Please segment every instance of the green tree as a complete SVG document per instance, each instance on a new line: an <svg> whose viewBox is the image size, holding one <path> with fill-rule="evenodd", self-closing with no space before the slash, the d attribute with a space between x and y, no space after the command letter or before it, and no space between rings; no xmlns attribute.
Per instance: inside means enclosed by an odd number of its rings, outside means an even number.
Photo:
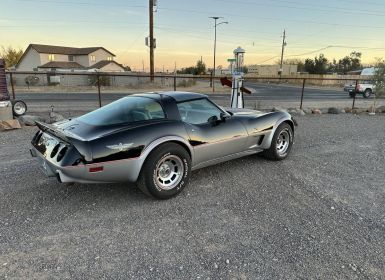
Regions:
<svg viewBox="0 0 385 280"><path fill-rule="evenodd" d="M6 68L9 68L15 66L18 62L23 54L23 51L20 49L15 49L10 46L7 48L6 48L3 46L2 45L0 52L0 57L1 57L5 60Z"/></svg>
<svg viewBox="0 0 385 280"><path fill-rule="evenodd" d="M316 56L314 60L315 62L315 72L318 74L326 74L328 71L328 59L322 54L320 54L317 58Z"/></svg>
<svg viewBox="0 0 385 280"><path fill-rule="evenodd" d="M309 58L305 60L304 67L306 72L310 73L311 74L325 74L327 73L329 69L328 60L323 54L318 55L320 56L314 58L314 60Z"/></svg>
<svg viewBox="0 0 385 280"><path fill-rule="evenodd" d="M361 69L362 67L361 61L362 53L354 51L354 52L350 53L350 55L338 60L338 62L334 59L332 63L329 65L330 69L334 72L345 74L350 71L357 70Z"/></svg>
<svg viewBox="0 0 385 280"><path fill-rule="evenodd" d="M206 66L204 62L200 60L198 61L197 62L196 67L196 71L197 75L202 75L206 73Z"/></svg>
<svg viewBox="0 0 385 280"><path fill-rule="evenodd" d="M131 66L122 66L124 70L124 71L131 72L132 71L130 67Z"/></svg>
<svg viewBox="0 0 385 280"><path fill-rule="evenodd" d="M376 104L377 103L377 99L382 97L385 96L385 60L381 59L377 59L377 62L375 66L375 71L373 77L373 90L374 94L373 105L373 113L375 112Z"/></svg>
<svg viewBox="0 0 385 280"><path fill-rule="evenodd" d="M300 72L304 72L305 70L304 61L300 59L296 58L291 58L293 59L284 59L283 61L283 65L297 65L297 71ZM280 65L280 59L278 60L276 60L276 64L279 65Z"/></svg>
<svg viewBox="0 0 385 280"><path fill-rule="evenodd" d="M374 91L375 97L378 98L385 95L385 60L383 59L378 59L376 64L375 67L375 72L373 77Z"/></svg>
<svg viewBox="0 0 385 280"><path fill-rule="evenodd" d="M305 72L307 72L311 74L315 74L315 63L313 59L308 58L305 60L304 67Z"/></svg>
<svg viewBox="0 0 385 280"><path fill-rule="evenodd" d="M205 74L206 70L206 66L205 63L200 60L198 60L196 66L186 67L188 68L183 68L177 72L180 74L187 74L200 75Z"/></svg>

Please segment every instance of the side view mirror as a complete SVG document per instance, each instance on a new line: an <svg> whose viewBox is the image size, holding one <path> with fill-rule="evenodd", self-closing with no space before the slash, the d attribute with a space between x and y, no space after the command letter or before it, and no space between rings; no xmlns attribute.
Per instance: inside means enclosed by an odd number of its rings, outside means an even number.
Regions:
<svg viewBox="0 0 385 280"><path fill-rule="evenodd" d="M220 114L220 118L222 122L224 122L231 117L230 115L224 112L221 112Z"/></svg>
<svg viewBox="0 0 385 280"><path fill-rule="evenodd" d="M209 123L213 126L217 125L219 122L218 117L214 115L212 116L208 119L208 123Z"/></svg>

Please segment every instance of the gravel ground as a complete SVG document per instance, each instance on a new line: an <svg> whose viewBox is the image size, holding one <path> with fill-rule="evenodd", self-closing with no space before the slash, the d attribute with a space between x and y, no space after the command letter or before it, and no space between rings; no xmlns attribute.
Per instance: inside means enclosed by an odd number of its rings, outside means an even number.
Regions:
<svg viewBox="0 0 385 280"><path fill-rule="evenodd" d="M205 279L385 279L385 147L385 116L355 116L347 115L298 116L299 125L294 148L289 158L281 162L271 162L255 155L196 171L192 176L190 184L178 197L165 201L157 201L146 197L133 187L122 184L91 185L87 184L63 185L50 178L45 178L28 151L29 142L36 128L25 128L21 130L0 133L1 180L0 189L0 279Z"/></svg>

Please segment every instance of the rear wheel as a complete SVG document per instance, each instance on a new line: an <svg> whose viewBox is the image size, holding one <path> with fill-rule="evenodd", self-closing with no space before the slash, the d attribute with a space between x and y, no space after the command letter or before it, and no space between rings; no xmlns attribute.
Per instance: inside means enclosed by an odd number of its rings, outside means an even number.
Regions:
<svg viewBox="0 0 385 280"><path fill-rule="evenodd" d="M369 98L371 96L372 92L372 90L370 89L366 89L363 94L364 99L365 98Z"/></svg>
<svg viewBox="0 0 385 280"><path fill-rule="evenodd" d="M172 197L181 192L188 182L191 171L191 159L187 151L180 145L173 143L166 143L156 148L149 155L144 164L137 184L140 189L146 194L161 199L167 199Z"/></svg>
<svg viewBox="0 0 385 280"><path fill-rule="evenodd" d="M263 154L265 157L274 160L282 160L286 158L290 152L291 150L294 138L293 130L289 124L285 123L281 123L277 128L274 134L271 145L269 149L264 151Z"/></svg>

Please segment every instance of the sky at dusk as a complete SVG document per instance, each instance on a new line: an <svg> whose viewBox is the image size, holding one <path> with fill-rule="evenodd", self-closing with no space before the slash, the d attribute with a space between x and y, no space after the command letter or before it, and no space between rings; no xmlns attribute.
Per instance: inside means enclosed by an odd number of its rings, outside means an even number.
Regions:
<svg viewBox="0 0 385 280"><path fill-rule="evenodd" d="M155 53L155 62L156 70L173 70L175 64L179 68L193 65L202 58L208 67L212 67L213 57L214 24L210 16L222 16L221 21L228 21L228 24L222 24L217 27L217 65L227 66L226 59L232 57L232 51L240 45L246 50L245 64L274 64L280 57L283 30L286 29L287 39L285 58L303 58L316 56L323 52L328 59L340 58L355 50L363 53L363 63L374 63L375 58L385 58L385 0L360 1L356 0L323 1L303 0L243 0L239 1L221 0L197 0L193 1L177 0L158 0L158 9L154 15L155 27L154 31L157 42ZM0 0L0 46L10 46L24 49L31 43L79 47L102 46L116 54L116 61L130 66L135 70L141 70L144 63L145 70L149 68L149 49L145 46L144 39L148 34L148 0L15 0Z"/></svg>

